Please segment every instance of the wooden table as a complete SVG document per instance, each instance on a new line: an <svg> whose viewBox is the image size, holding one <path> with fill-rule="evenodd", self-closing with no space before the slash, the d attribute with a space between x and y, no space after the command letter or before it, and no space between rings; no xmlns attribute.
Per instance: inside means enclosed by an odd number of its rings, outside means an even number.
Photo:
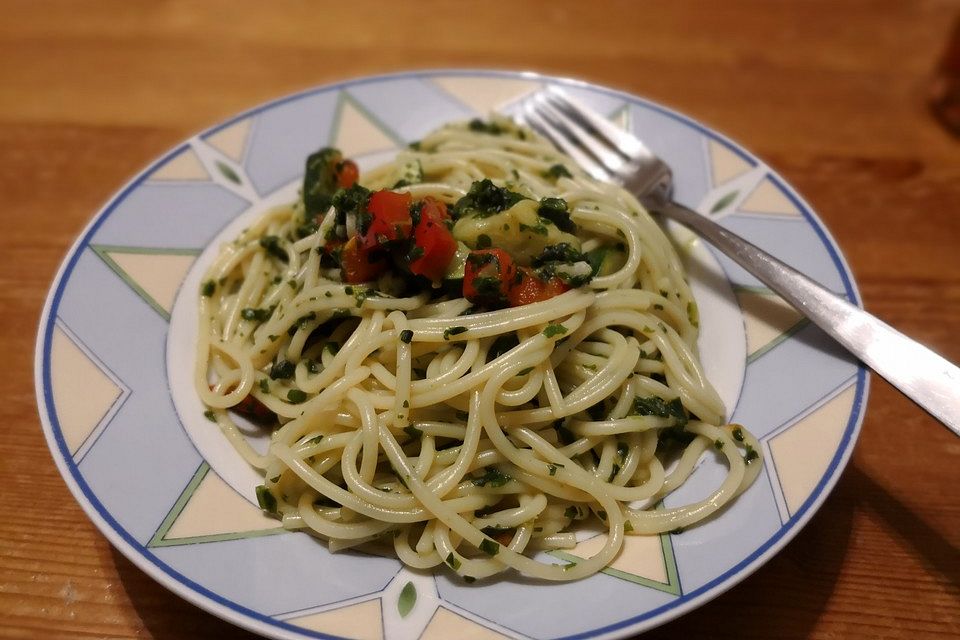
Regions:
<svg viewBox="0 0 960 640"><path fill-rule="evenodd" d="M0 235L1 352L11 358L0 416L0 493L6 514L0 525L0 637L134 637L141 638L250 637L167 592L114 550L80 511L57 472L42 437L33 395L33 351L38 315L58 263L95 210L139 168L183 138L240 110L294 90L354 76L409 68L466 67L529 69L595 81L667 103L732 136L777 168L812 203L843 247L868 309L950 358L960 362L960 141L935 124L925 104L928 81L960 8L955 0L752 2L748 1L639 3L549 2L524 4L450 3L270 3L270 9L236 2L24 2L0 2L0 192L5 230ZM960 637L960 441L883 381L874 376L861 441L839 485L812 522L783 552L741 585L690 615L654 631L649 637L809 638Z"/></svg>

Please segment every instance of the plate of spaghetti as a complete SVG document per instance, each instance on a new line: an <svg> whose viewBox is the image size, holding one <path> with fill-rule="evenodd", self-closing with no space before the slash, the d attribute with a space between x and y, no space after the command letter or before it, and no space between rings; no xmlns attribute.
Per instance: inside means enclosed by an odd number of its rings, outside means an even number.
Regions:
<svg viewBox="0 0 960 640"><path fill-rule="evenodd" d="M663 623L733 587L784 546L813 515L839 477L856 441L868 387L864 370L772 292L688 231L663 225L622 188L591 179L570 159L510 117L524 97L553 83L639 137L675 169L675 196L855 302L860 301L848 268L824 225L781 177L741 147L691 119L640 98L580 82L509 72L431 71L358 79L293 95L251 110L187 140L152 164L112 199L84 231L61 267L45 307L37 347L37 398L51 452L78 502L119 551L171 590L226 620L273 638L439 638L466 633L485 638L620 638Z"/></svg>

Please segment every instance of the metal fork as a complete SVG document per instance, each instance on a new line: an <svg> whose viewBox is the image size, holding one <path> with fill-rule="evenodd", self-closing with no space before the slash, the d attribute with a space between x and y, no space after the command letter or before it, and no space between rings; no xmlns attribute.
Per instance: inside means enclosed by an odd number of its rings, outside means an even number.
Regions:
<svg viewBox="0 0 960 640"><path fill-rule="evenodd" d="M960 368L861 309L819 285L804 275L713 221L672 200L672 173L669 166L649 150L641 141L590 110L578 104L559 88L551 86L526 99L520 106L518 118L575 160L593 178L620 184L635 195L648 210L677 221L695 231L782 297L854 355L954 432L960 436Z"/></svg>

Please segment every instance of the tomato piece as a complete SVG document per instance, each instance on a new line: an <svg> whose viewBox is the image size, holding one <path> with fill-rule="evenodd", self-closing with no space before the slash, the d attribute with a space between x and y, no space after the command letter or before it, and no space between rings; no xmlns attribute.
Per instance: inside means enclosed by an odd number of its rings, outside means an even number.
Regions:
<svg viewBox="0 0 960 640"><path fill-rule="evenodd" d="M411 273L426 277L434 282L441 280L457 250L457 243L444 221L449 218L446 206L443 202L427 197L422 203L419 220L414 230L414 245L410 254L419 256L410 261L409 268Z"/></svg>
<svg viewBox="0 0 960 640"><path fill-rule="evenodd" d="M472 302L493 306L504 306L507 302L510 289L517 272L512 259L506 251L499 249L472 250L466 260L463 288L463 296Z"/></svg>
<svg viewBox="0 0 960 640"><path fill-rule="evenodd" d="M555 277L545 280L541 279L533 270L527 267L520 267L508 293L508 300L511 307L515 307L551 299L571 288L559 278Z"/></svg>
<svg viewBox="0 0 960 640"><path fill-rule="evenodd" d="M269 409L259 400L253 394L249 394L236 405L230 408L234 411L242 416L260 424L274 421L278 418L275 413Z"/></svg>
<svg viewBox="0 0 960 640"><path fill-rule="evenodd" d="M340 254L340 261L343 281L352 284L370 281L380 275L386 268L387 264L382 255L377 255L379 252L368 249L362 245L359 236L354 236L344 244Z"/></svg>
<svg viewBox="0 0 960 640"><path fill-rule="evenodd" d="M436 199L431 196L427 196L422 200L421 217L426 216L430 216L441 221L445 221L449 219L450 215L446 204L442 201Z"/></svg>
<svg viewBox="0 0 960 640"><path fill-rule="evenodd" d="M351 160L347 159L336 164L335 169L336 180L338 187L346 189L351 187L359 180L359 169L356 163Z"/></svg>
<svg viewBox="0 0 960 640"><path fill-rule="evenodd" d="M367 206L367 211L371 217L370 223L363 235L363 244L367 249L405 239L410 237L413 223L410 213L412 198L409 193L398 193L386 190L382 190L371 194Z"/></svg>

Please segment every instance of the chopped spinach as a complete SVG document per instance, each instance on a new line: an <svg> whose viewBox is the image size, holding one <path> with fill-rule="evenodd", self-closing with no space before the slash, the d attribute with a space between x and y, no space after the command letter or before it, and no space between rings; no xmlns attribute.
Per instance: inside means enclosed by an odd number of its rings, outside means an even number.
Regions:
<svg viewBox="0 0 960 640"><path fill-rule="evenodd" d="M329 208L334 194L337 190L337 180L336 167L343 157L339 149L325 147L307 157L302 188L304 206L307 219L312 219L318 214L322 214Z"/></svg>
<svg viewBox="0 0 960 640"><path fill-rule="evenodd" d="M489 178L479 181L473 182L467 194L454 204L452 212L455 219L467 216L486 217L506 210L521 200L526 199L523 195L495 185Z"/></svg>
<svg viewBox="0 0 960 640"><path fill-rule="evenodd" d="M572 233L576 231L576 226L571 219L567 207L566 201L561 198L549 197L545 197L540 200L539 206L537 211L538 215L550 221L554 224L562 231Z"/></svg>

